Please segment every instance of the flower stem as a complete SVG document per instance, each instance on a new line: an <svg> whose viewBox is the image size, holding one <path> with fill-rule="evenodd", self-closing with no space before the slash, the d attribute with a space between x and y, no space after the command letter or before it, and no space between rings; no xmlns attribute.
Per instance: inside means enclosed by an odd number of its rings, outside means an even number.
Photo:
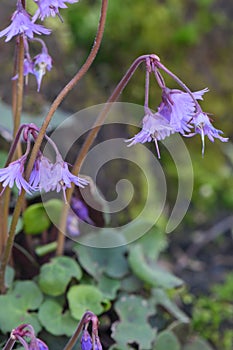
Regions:
<svg viewBox="0 0 233 350"><path fill-rule="evenodd" d="M20 135L21 131L20 124L22 107L23 99L23 75L24 53L24 45L23 38L22 34L19 38L16 55L17 55L16 62L16 70L18 75L17 84L13 84L12 95L13 95L12 100L13 124L13 132L14 140L9 153L6 164L8 164L14 153L16 149L19 158L22 153L20 143L18 142ZM6 243L9 211L10 194L10 190L8 188L6 192L1 199L1 207L3 207L2 215L1 220L1 231L0 252L0 256L4 255L4 251ZM0 273L0 290L3 291L4 279L5 272L1 269L3 269L1 262Z"/></svg>
<svg viewBox="0 0 233 350"><path fill-rule="evenodd" d="M135 60L130 67L118 84L113 92L109 98L103 109L96 120L91 130L87 136L81 149L72 170L73 175L78 173L85 158L93 142L105 120L110 109L111 109L112 103L116 101L120 94L128 83L135 71L142 62L147 60L151 55L142 55ZM62 216L60 221L58 237L58 243L57 248L56 255L63 255L65 237L64 233L66 228L66 224L69 206L68 205L70 202L74 187L73 187L67 189L66 195L67 201L63 208Z"/></svg>
<svg viewBox="0 0 233 350"><path fill-rule="evenodd" d="M51 106L49 111L43 123L35 143L29 160L28 165L26 172L26 178L29 178L31 172L37 155L45 134L48 126L55 112L63 100L66 96L74 87L81 79L86 73L90 67L96 56L100 47L102 40L105 24L108 4L108 0L102 0L101 14L98 28L94 43L90 53L83 65L77 73L61 91L55 99Z"/></svg>

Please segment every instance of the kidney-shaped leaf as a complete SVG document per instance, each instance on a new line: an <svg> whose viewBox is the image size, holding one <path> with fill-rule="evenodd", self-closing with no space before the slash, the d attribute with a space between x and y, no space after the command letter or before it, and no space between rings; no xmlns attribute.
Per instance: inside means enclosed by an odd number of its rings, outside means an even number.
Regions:
<svg viewBox="0 0 233 350"><path fill-rule="evenodd" d="M56 336L61 335L71 336L74 332L77 325L77 321L72 318L69 310L63 312L63 308L57 299L47 298L42 304L39 309L38 317L41 323L48 332Z"/></svg>
<svg viewBox="0 0 233 350"><path fill-rule="evenodd" d="M73 259L69 257L64 256L60 256L52 259L49 263L45 264L42 266L38 280L39 285L42 291L47 294L53 296L57 296L62 294L65 292L66 288L72 277L77 278L75 279L80 280L82 276L82 271L77 262Z"/></svg>
<svg viewBox="0 0 233 350"><path fill-rule="evenodd" d="M136 342L139 346L140 349L151 349L151 345L156 335L156 331L152 329L148 321L148 317L154 313L155 311L150 303L138 296L132 296L125 295L120 298L115 304L115 309L120 318L120 322L115 322L112 327L112 335L113 339L117 342L117 347L124 348L128 345Z"/></svg>
<svg viewBox="0 0 233 350"><path fill-rule="evenodd" d="M0 328L3 333L9 332L20 324L24 323L28 323L32 325L36 333L37 333L41 330L41 326L38 320L36 313L31 312L31 310L37 310L43 300L43 296L41 292L37 286L33 281L19 281L15 283L14 288L9 291L6 295L0 295L0 310L2 310L0 313Z"/></svg>
<svg viewBox="0 0 233 350"><path fill-rule="evenodd" d="M105 302L104 297L100 290L95 287L96 286L88 285L75 285L77 286L72 286L69 290L67 296L71 314L76 320L80 320L84 313L89 310L98 315L104 310L102 303Z"/></svg>

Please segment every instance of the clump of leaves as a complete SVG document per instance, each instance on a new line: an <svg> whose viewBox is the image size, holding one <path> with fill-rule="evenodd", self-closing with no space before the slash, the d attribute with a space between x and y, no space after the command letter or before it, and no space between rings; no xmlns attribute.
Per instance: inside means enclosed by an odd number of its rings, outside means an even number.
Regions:
<svg viewBox="0 0 233 350"><path fill-rule="evenodd" d="M230 272L226 278L225 283L213 286L210 294L207 298L206 296L200 297L195 301L195 307L193 311L193 323L194 329L200 333L203 337L213 343L217 348L221 348L227 350L232 350L232 340L233 336L232 323L233 308L232 304L233 286L233 274Z"/></svg>

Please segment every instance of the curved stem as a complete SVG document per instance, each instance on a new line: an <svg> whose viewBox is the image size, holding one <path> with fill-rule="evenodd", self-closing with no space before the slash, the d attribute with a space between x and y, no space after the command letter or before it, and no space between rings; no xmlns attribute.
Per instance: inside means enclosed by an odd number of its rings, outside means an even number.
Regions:
<svg viewBox="0 0 233 350"><path fill-rule="evenodd" d="M85 62L78 72L62 90L55 99L51 106L49 111L43 123L35 143L33 148L26 172L26 178L28 178L32 169L38 152L42 142L48 126L56 110L59 106L65 97L85 74L89 69L97 54L101 44L105 25L107 12L108 0L102 0L101 14L98 28L95 40L91 51Z"/></svg>
<svg viewBox="0 0 233 350"><path fill-rule="evenodd" d="M126 73L120 81L113 92L109 98L102 111L99 115L87 137L80 151L72 170L73 175L78 173L85 158L97 134L104 122L111 107L111 103L115 102L125 87L128 83L135 71L142 62L148 59L152 55L142 55L135 60L130 67ZM66 194L67 202L64 206L61 219L60 221L58 237L58 243L57 248L56 255L62 255L64 248L65 235L64 234L66 228L66 224L68 212L68 205L70 202L74 187L73 186L70 188L68 188Z"/></svg>

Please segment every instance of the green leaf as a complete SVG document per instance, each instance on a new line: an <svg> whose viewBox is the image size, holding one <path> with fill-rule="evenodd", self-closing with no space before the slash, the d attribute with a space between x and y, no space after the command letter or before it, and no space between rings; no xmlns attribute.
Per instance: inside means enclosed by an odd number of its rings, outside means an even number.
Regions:
<svg viewBox="0 0 233 350"><path fill-rule="evenodd" d="M154 313L155 311L151 304L144 299L138 296L130 295L132 296L124 295L115 303L115 309L120 318L120 322L115 322L112 326L112 335L113 339L117 342L116 348L123 349L127 349L129 344L136 342L139 346L140 349L151 349L151 345L155 338L156 332L150 325L148 321L148 317Z"/></svg>
<svg viewBox="0 0 233 350"><path fill-rule="evenodd" d="M103 273L112 278L121 278L129 272L127 260L125 256L126 251L126 246L122 246L114 248L107 248L109 249L101 248L97 248L89 247L82 245L77 245L73 248L77 255L79 261L83 268L92 276L97 280L101 277ZM101 236L97 235L96 239L105 240L106 242L106 233L104 232L100 235Z"/></svg>
<svg viewBox="0 0 233 350"><path fill-rule="evenodd" d="M205 340L198 337L196 337L188 344L184 345L183 350L213 350L213 349Z"/></svg>
<svg viewBox="0 0 233 350"><path fill-rule="evenodd" d="M120 285L121 285L120 281L115 279L110 278L104 275L102 275L98 282L98 287L100 291L101 291L105 298L112 300L116 298L117 291L120 289Z"/></svg>
<svg viewBox="0 0 233 350"><path fill-rule="evenodd" d="M82 271L81 269L75 260L69 257L64 256L60 256L52 259L49 263L43 265L40 272L38 279L38 283L41 289L44 293L52 296L56 296L60 295L64 293L66 289L68 284L73 277L80 281L82 275Z"/></svg>
<svg viewBox="0 0 233 350"><path fill-rule="evenodd" d="M167 242L166 235L160 230L156 227L154 226L151 230L140 238L137 242L137 243L141 245L144 253L150 259L152 259L157 260L159 255L162 251L164 251L167 246Z"/></svg>
<svg viewBox="0 0 233 350"><path fill-rule="evenodd" d="M51 222L56 225L59 225L61 217L61 214L64 206L64 202L62 200L56 199L51 199L43 203L44 208Z"/></svg>
<svg viewBox="0 0 233 350"><path fill-rule="evenodd" d="M37 286L33 281L19 281L15 283L14 288L8 291L8 294L0 296L0 310L5 311L0 313L0 328L3 333L9 332L20 324L24 323L28 323L32 325L36 333L37 333L41 330L41 326L38 319L37 314L30 311L37 310L43 300L43 296L41 292Z"/></svg>
<svg viewBox="0 0 233 350"><path fill-rule="evenodd" d="M88 285L79 285L77 286L72 286L69 290L67 296L71 314L76 320L80 320L82 316L85 312L89 310L96 314L97 315L101 314L104 310L102 303L103 301L104 303L104 297L100 290L94 286Z"/></svg>
<svg viewBox="0 0 233 350"><path fill-rule="evenodd" d="M51 298L47 298L40 307L39 310L38 316L41 323L48 332L56 336L61 335L65 335L69 337L73 334L77 326L77 322L71 315L69 310L63 312L63 307L59 301Z"/></svg>
<svg viewBox="0 0 233 350"><path fill-rule="evenodd" d="M42 203L38 203L36 204L30 205L24 212L23 216L24 230L26 234L38 234L46 230L50 227L51 223Z"/></svg>
<svg viewBox="0 0 233 350"><path fill-rule="evenodd" d="M159 334L156 339L155 346L154 344L153 350L165 350L169 349L176 350L180 350L181 348L181 346L176 336L170 331L164 331L160 333Z"/></svg>
<svg viewBox="0 0 233 350"><path fill-rule="evenodd" d="M177 306L167 295L166 292L161 289L157 288L152 290L152 294L153 296L152 300L154 300L155 304L156 305L160 305L164 307L170 314L177 318L177 320L182 321L180 322L188 323L189 321L189 319Z"/></svg>
<svg viewBox="0 0 233 350"><path fill-rule="evenodd" d="M181 286L183 283L183 281L163 269L156 263L152 260L146 257L146 255L143 250L142 245L136 244L130 247L130 251L128 259L129 264L132 270L137 277L148 284L152 286L160 286L164 288L172 288Z"/></svg>

